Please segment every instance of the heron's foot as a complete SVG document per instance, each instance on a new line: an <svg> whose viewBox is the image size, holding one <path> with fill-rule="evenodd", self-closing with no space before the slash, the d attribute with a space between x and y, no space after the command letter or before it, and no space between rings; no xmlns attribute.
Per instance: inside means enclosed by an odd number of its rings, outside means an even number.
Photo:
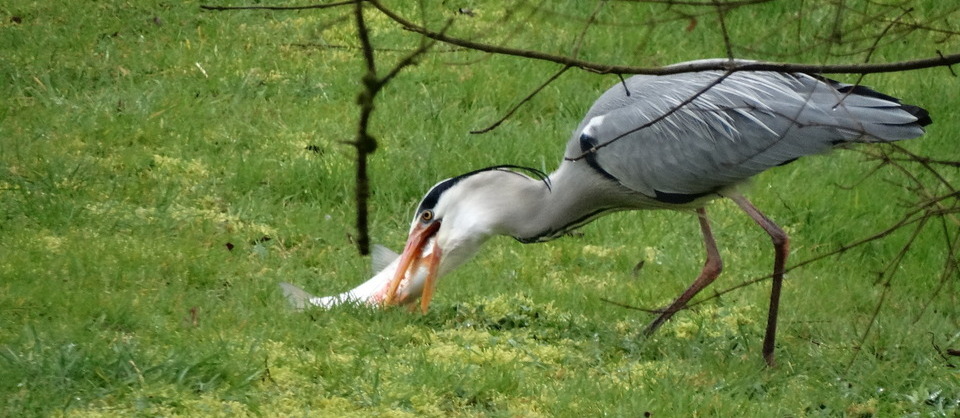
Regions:
<svg viewBox="0 0 960 418"><path fill-rule="evenodd" d="M653 334L668 320L677 312L685 307L683 306L674 306L675 304L658 309L651 310L652 313L659 313L661 314L647 326L644 331L644 335L649 336Z"/></svg>
<svg viewBox="0 0 960 418"><path fill-rule="evenodd" d="M768 368L775 368L776 366L775 356L773 352L769 352L771 353L765 353L763 354L764 360Z"/></svg>

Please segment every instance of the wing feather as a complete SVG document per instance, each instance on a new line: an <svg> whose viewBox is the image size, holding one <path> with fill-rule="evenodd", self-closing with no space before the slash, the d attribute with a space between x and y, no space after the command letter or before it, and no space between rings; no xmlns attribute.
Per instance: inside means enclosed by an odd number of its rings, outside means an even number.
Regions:
<svg viewBox="0 0 960 418"><path fill-rule="evenodd" d="M808 75L767 72L737 72L725 77L722 72L713 71L663 76L634 76L608 90L598 99L568 143L566 159L582 157L581 136L586 135L598 146L592 159L601 169L629 188L652 197L658 193L685 194L703 194L739 183L765 170L811 154L822 153L843 142L867 142L900 140L923 135L922 121L896 99L860 86L855 87Z"/></svg>

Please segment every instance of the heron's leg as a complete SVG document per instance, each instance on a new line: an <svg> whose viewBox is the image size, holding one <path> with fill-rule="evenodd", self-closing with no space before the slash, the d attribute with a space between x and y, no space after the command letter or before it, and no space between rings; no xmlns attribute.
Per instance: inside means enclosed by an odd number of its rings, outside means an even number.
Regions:
<svg viewBox="0 0 960 418"><path fill-rule="evenodd" d="M672 303L667 307L662 310L660 316L655 319L645 330L645 334L649 335L656 331L663 323L669 319L678 311L684 308L689 301L693 297L717 278L722 270L722 262L714 239L711 230L705 209L699 208L697 212L698 217L704 239L704 243L707 255L704 266L700 274L694 282Z"/></svg>
<svg viewBox="0 0 960 418"><path fill-rule="evenodd" d="M789 252L789 239L786 233L776 224L759 211L754 205L741 195L728 196L735 202L769 234L772 240L775 250L774 269L772 277L772 285L766 332L763 344L762 354L767 364L771 367L775 365L774 352L779 304L786 260Z"/></svg>

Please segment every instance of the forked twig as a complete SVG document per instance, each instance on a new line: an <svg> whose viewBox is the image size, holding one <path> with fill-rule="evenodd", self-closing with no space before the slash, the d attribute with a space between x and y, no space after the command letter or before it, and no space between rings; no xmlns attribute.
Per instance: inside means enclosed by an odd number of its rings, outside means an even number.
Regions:
<svg viewBox="0 0 960 418"><path fill-rule="evenodd" d="M376 139L368 132L368 125L375 107L375 96L405 68L415 64L418 57L425 53L436 41L424 42L415 50L401 59L383 77L379 77L377 72L374 49L369 39L369 35L363 15L363 2L358 0L355 4L355 19L367 72L362 77L364 89L358 95L357 101L361 111L358 126L356 140L351 144L357 149L356 180L356 199L357 213L356 224L358 235L356 240L359 253L366 256L370 251L370 242L368 226L370 186L367 165L368 156L376 150L377 146Z"/></svg>
<svg viewBox="0 0 960 418"><path fill-rule="evenodd" d="M548 61L600 73L663 75L702 71L764 71L833 74L845 73L850 74L861 74L895 72L953 65L960 62L960 53L950 54L916 60L885 63L867 64L812 65L804 64L762 62L742 63L718 62L701 62L665 67L642 67L596 63L572 57L544 53L539 51L520 49L483 43L455 37L420 26L406 19L377 0L366 0L372 5L382 12L387 17L401 25L404 29L417 33L438 41L484 52Z"/></svg>
<svg viewBox="0 0 960 418"><path fill-rule="evenodd" d="M875 323L886 300L892 286L892 281L897 268L901 263L906 254L917 238L922 231L926 223L931 218L925 215L916 226L910 236L901 248L897 255L890 261L881 276L887 278L880 284L883 288L881 295L871 315L870 320L859 341L856 347L863 347ZM861 352L858 348L854 353L847 365L848 372Z"/></svg>
<svg viewBox="0 0 960 418"><path fill-rule="evenodd" d="M604 148L634 133L650 127L662 121L671 115L682 109L713 88L721 83L734 72L728 71L721 75L715 80L662 114L637 127L626 131L611 139L593 146L574 157L563 157L567 161L578 161L583 159L603 148Z"/></svg>
<svg viewBox="0 0 960 418"><path fill-rule="evenodd" d="M311 10L331 8L348 5L356 3L360 3L364 0L348 0L344 1L321 4L301 6L222 6L200 5L199 7L204 10L215 11L255 10L268 10L281 11L304 10Z"/></svg>
<svg viewBox="0 0 960 418"><path fill-rule="evenodd" d="M496 128L508 119L521 107L526 103L533 99L537 94L572 67L566 66L555 73L539 86L513 106L499 119L485 128L470 131L471 134L481 134L486 133Z"/></svg>
<svg viewBox="0 0 960 418"><path fill-rule="evenodd" d="M486 133L498 127L515 113L518 109L531 100L545 88L572 67L565 66L555 73L539 86L513 106L499 119L485 128L470 131L471 134L481 134ZM584 24L584 26L576 40L571 53L573 57L579 56L587 32L595 20L597 15L605 3L600 1L594 8L594 10Z"/></svg>

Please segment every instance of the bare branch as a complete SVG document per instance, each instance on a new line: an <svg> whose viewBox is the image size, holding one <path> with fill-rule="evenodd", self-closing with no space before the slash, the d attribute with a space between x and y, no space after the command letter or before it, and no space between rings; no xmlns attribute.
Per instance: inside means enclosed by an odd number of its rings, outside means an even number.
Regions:
<svg viewBox="0 0 960 418"><path fill-rule="evenodd" d="M530 100L547 86L560 77L564 73L572 67L566 66L550 77L533 91L508 110L505 115L489 126L485 128L470 131L471 134L481 134L486 133L496 128L500 125L516 112L521 106Z"/></svg>
<svg viewBox="0 0 960 418"><path fill-rule="evenodd" d="M308 43L300 42L298 43L286 43L280 45L305 49L311 49L313 48L320 49L358 51L363 47L349 45L322 43ZM410 54L415 52L418 49L404 48L374 47L375 53L385 52ZM429 52L434 53L453 53L465 51L465 49L456 47L451 47L445 49L435 48L431 48Z"/></svg>
<svg viewBox="0 0 960 418"><path fill-rule="evenodd" d="M418 57L425 53L436 41L424 42L416 49L396 63L390 71L383 77L379 77L376 70L375 51L371 43L363 14L363 1L356 1L354 14L359 38L366 67L366 72L362 78L364 89L358 95L357 101L360 107L361 113L358 124L357 137L352 144L357 150L356 181L356 201L357 213L356 224L358 232L357 243L359 252L363 255L369 254L370 242L368 226L370 186L367 165L368 156L376 150L377 146L376 140L369 132L368 128L375 106L375 96L405 68L415 64Z"/></svg>
<svg viewBox="0 0 960 418"><path fill-rule="evenodd" d="M690 6L721 6L726 8L730 8L771 2L774 0L749 0L713 1L699 1L677 0L615 0L622 2L645 3L673 5Z"/></svg>
<svg viewBox="0 0 960 418"><path fill-rule="evenodd" d="M522 106L534 98L537 94L571 68L570 66L564 66L550 77L543 83L507 111L502 117L486 128L470 131L471 134L483 134L495 129L508 119ZM573 47L571 56L578 57L588 30L594 22L598 13L605 4L605 2L599 2L594 8L591 14L585 23L583 28L577 38Z"/></svg>
<svg viewBox="0 0 960 418"><path fill-rule="evenodd" d="M603 148L629 135L654 125L662 121L674 113L680 110L689 104L733 74L734 73L729 71L720 76L708 85L659 116L635 128L628 130L613 138L602 143L596 145L587 150L583 151L580 155L570 158L563 158L568 161L577 161L585 158Z"/></svg>
<svg viewBox="0 0 960 418"><path fill-rule="evenodd" d="M552 62L599 73L663 75L692 72L716 70L723 71L766 71L820 74L835 74L839 73L856 74L870 74L914 70L952 65L960 63L960 53L943 55L922 59L887 63L818 65L766 62L737 63L728 61L691 63L666 67L642 67L606 64L602 64L564 56L549 54L537 51L512 48L482 43L454 37L439 32L433 31L409 21L376 0L367 0L374 6L405 29L425 36L438 41L489 53L508 55Z"/></svg>
<svg viewBox="0 0 960 418"><path fill-rule="evenodd" d="M956 191L937 197L921 204L903 215L900 220L885 229L856 241L841 246L832 251L804 260L785 268L786 273L830 257L843 254L852 249L887 237L904 227L918 223L924 223L931 217L944 215L960 211L960 208L956 208L944 210L930 208L943 200L960 198L960 191ZM736 285L717 291L712 295L699 300L690 302L682 309L688 309L711 300L748 286L763 282L771 278L772 273L742 282ZM604 299L605 301L633 309L649 312L658 312L654 309L646 309Z"/></svg>
<svg viewBox="0 0 960 418"><path fill-rule="evenodd" d="M604 2L598 2L594 9L584 24L583 28L577 38L571 54L574 57L578 57L580 53L588 29L592 26L595 21L597 16L601 9L606 3Z"/></svg>
<svg viewBox="0 0 960 418"><path fill-rule="evenodd" d="M960 234L954 234L955 236L951 238L950 231L955 229L949 228L946 224L945 220L941 216L941 226L945 242L945 246L948 250L945 260L945 264L941 271L940 281L930 297L923 305L913 323L918 322L936 298L942 291L948 282L949 278L960 273L960 266L958 266L958 260L957 255L960 248Z"/></svg>
<svg viewBox="0 0 960 418"><path fill-rule="evenodd" d="M621 302L616 301L606 298L600 298L601 301L615 305L626 309L635 310L647 313L654 314L662 314L664 310L662 309L652 309L635 306ZM685 310L689 309L691 305L689 304L679 309L680 310Z"/></svg>
<svg viewBox="0 0 960 418"><path fill-rule="evenodd" d="M282 11L299 10L322 9L337 7L362 2L362 0L348 0L344 1L323 4L300 6L222 6L200 5L199 7L204 10L217 11L250 10L271 10Z"/></svg>
<svg viewBox="0 0 960 418"><path fill-rule="evenodd" d="M859 341L858 346L862 347L874 326L892 286L892 280L897 269L904 257L923 229L930 217L925 215L915 227L911 235L904 244L896 256L888 264L882 275L886 278L881 285L883 286L883 290L872 314L870 320ZM847 372L853 365L862 350L855 350L853 355L847 365Z"/></svg>
<svg viewBox="0 0 960 418"><path fill-rule="evenodd" d="M726 23L726 8L723 2L715 0L713 2L717 9L717 13L727 58L731 60L735 58L733 51L733 48Z"/></svg>
<svg viewBox="0 0 960 418"><path fill-rule="evenodd" d="M955 215L960 212L960 191L953 187L942 174L935 170L930 159L913 154L896 144L887 144L890 149L906 157L892 157L885 153L864 153L881 162L877 167L892 166L916 185L917 194L920 200L896 222L890 226L874 234L843 245L832 251L802 261L787 268L788 272L814 263L829 257L843 254L852 249L887 237L907 226L914 225L914 231L899 252L884 270L883 276L888 283L898 264L906 254L916 237L930 219L939 218L946 242L944 249L946 259L941 270L940 282L931 299L937 295L950 277L958 274L957 254L960 250L960 237L950 237L950 231L955 231L955 225L960 225ZM934 176L941 185L948 190L946 193L937 195L925 187L924 182L911 171L901 165L900 162L919 163ZM687 309L747 286L769 280L773 275L765 275L716 292L712 296L687 304ZM954 167L960 166L960 162L933 160L940 165ZM603 299L618 305L649 312L656 312L656 310L639 308ZM877 309L883 303L882 296Z"/></svg>
<svg viewBox="0 0 960 418"><path fill-rule="evenodd" d="M906 16L914 10L912 8L903 11L897 18L890 22L884 28L878 36L876 36L872 44L869 48L866 56L864 60L865 63L870 61L870 59L877 49L880 42L889 32L893 27L897 24Z"/></svg>
<svg viewBox="0 0 960 418"><path fill-rule="evenodd" d="M447 35L452 19L439 31L411 21L376 0L365 1L405 30L424 36L420 47L406 55L382 77L377 74L375 53L386 49L375 49L371 44L363 14L364 0L348 0L309 6L246 6L236 7L200 6L205 10L292 10L323 9L353 4L360 46L367 67L358 101L361 112L356 139L349 143L357 149L356 195L358 240L359 251L364 255L369 251L368 220L369 179L367 175L367 157L377 149L377 143L368 130L376 95L406 67L415 64L418 58L438 41L464 49L560 64L560 69L508 110L505 115L488 127L470 133L484 133L496 128L568 70L574 67L597 73L629 74L663 75L699 71L719 71L717 80L654 120L601 144L568 160L579 160L629 134L649 127L692 103L700 96L737 71L766 71L817 74L859 74L861 79L867 74L896 72L947 66L950 75L956 76L951 66L960 63L960 51L937 52L937 56L914 60L880 63L870 62L883 46L897 41L913 31L922 30L942 34L945 40L959 34L945 23L950 15L928 18L922 23L909 22L912 9L896 5L885 5L869 12L854 9L842 2L835 3L836 13L827 33L812 32L812 43L801 43L799 49L807 52L816 48L843 46L842 50L827 52L832 57L854 57L864 62L858 64L816 65L781 62L733 62L737 51L750 51L749 47L737 45L732 38L737 32L727 21L728 12L737 7L765 3L771 0L618 0L622 2L650 3L678 6L704 7L693 13L674 10L666 17L657 16L655 22L694 18L710 11L716 16L728 60L691 63L666 67L642 67L599 63L580 58L588 30L604 23L597 21L598 13L608 2L598 2L590 16L562 16L584 25L567 56L504 46L517 32L498 40L499 44L481 42L481 38L467 39ZM847 242L830 252L812 257L786 268L790 271L884 238L904 228L912 227L912 232L895 257L885 266L878 279L884 287L867 327L859 338L861 345L867 340L891 290L894 273L930 220L938 219L944 235L946 259L942 267L939 284L931 296L930 302L941 292L950 278L960 273L956 255L960 252L960 236L957 232L960 193L939 170L945 167L960 167L960 162L919 156L893 144L888 148L869 148L862 152L878 162L867 178L887 166L899 171L900 181L915 194L916 200L894 224L873 234L852 242ZM744 282L687 305L686 309L741 288L770 279L769 275ZM880 31L844 32L845 29L866 23L883 25ZM619 306L656 313L660 310L639 308L603 299ZM537 4L526 18L542 12L542 4ZM768 57L784 56L775 51L762 55ZM802 19L797 27L797 38L801 37ZM854 353L850 365L858 358ZM919 315L927 310L925 304Z"/></svg>
<svg viewBox="0 0 960 418"><path fill-rule="evenodd" d="M374 108L374 99L379 89L373 48L370 42L363 14L363 2L355 2L355 21L366 67L366 74L362 77L365 90L359 93L357 100L361 111L356 139L353 144L357 150L356 181L356 203L357 215L356 224L358 232L357 244L359 252L363 255L369 254L370 243L368 227L368 201L370 193L369 179L367 171L367 156L374 152L377 146L376 140L368 133L368 124Z"/></svg>

